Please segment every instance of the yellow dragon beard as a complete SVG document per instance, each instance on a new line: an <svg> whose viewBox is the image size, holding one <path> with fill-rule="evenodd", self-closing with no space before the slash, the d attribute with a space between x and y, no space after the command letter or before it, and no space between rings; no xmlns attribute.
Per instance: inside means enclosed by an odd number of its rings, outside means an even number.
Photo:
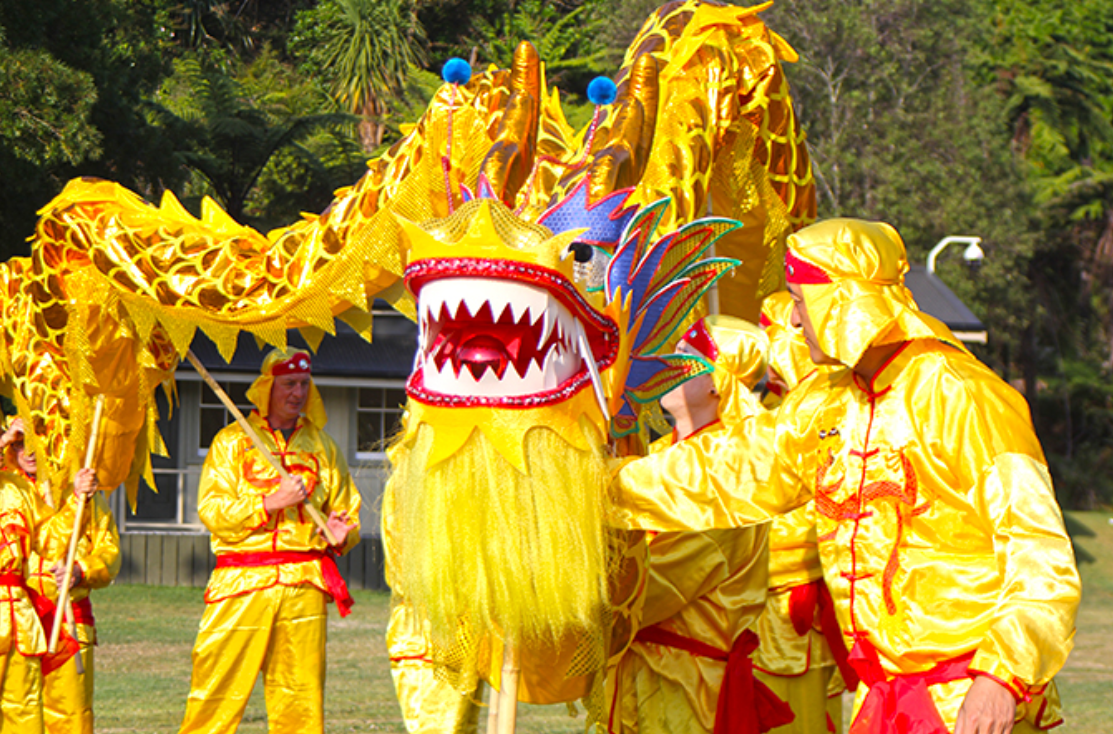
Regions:
<svg viewBox="0 0 1113 734"><path fill-rule="evenodd" d="M478 646L465 642L471 630L496 630L517 645L551 647L573 636L590 640L592 669L600 667L607 657L603 631L610 622L607 580L617 559L609 552L604 520L609 472L601 449L579 450L544 425L529 429L523 441L528 473L520 473L481 431L473 431L465 444L449 457L430 466L435 429L423 424L409 441L394 449L393 497L397 536L405 538L396 560L395 572L408 603L428 623L431 642L445 654L463 657L453 666L475 667ZM584 419L580 428L603 444L596 428ZM472 654L445 653L461 646L475 648Z"/></svg>

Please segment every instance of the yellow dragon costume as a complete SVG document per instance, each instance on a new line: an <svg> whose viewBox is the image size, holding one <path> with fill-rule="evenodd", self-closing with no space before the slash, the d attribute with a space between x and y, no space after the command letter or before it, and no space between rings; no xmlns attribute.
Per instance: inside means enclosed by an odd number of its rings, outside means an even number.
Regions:
<svg viewBox="0 0 1113 734"><path fill-rule="evenodd" d="M532 45L521 45L509 70L492 69L441 87L415 127L322 213L264 235L234 222L209 200L196 220L168 193L157 208L110 182L75 181L41 211L31 258L10 261L0 272L5 297L0 369L29 427L28 447L46 458L40 470L60 487L77 468L95 393L108 395L106 442L97 474L102 487L126 481L130 497L150 467L149 451L163 451L152 389L166 382L199 327L229 357L241 330L282 349L290 327L317 345L337 316L370 338L370 299L377 295L420 322L420 342L402 436L391 451L394 468L384 519L395 587L437 680L465 692L481 677L496 685L501 645L507 639L522 653L522 699L563 702L595 691L606 660L632 637L644 569L638 536L605 530L609 499L605 445L637 434L642 406L705 364L678 357L656 357L718 278L735 266L714 293L721 309L756 321L761 297L782 283L783 237L815 216L810 166L780 63L796 56L750 9L691 1L667 4L648 20L619 70L613 103L600 104L590 125L578 133L568 125ZM544 659L547 674L539 676L530 659Z"/></svg>

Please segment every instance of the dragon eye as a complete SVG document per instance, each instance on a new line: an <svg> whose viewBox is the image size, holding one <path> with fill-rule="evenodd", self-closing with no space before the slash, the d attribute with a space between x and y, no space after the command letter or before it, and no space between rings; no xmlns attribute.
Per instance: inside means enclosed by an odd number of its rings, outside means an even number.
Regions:
<svg viewBox="0 0 1113 734"><path fill-rule="evenodd" d="M568 253L573 254L575 258L573 273L575 282L587 292L592 292L602 289L607 268L610 258L606 251L583 242L573 242L568 249Z"/></svg>
<svg viewBox="0 0 1113 734"><path fill-rule="evenodd" d="M568 248L574 256L576 263L587 263L591 261L594 255L594 248L590 245L584 242L574 241Z"/></svg>

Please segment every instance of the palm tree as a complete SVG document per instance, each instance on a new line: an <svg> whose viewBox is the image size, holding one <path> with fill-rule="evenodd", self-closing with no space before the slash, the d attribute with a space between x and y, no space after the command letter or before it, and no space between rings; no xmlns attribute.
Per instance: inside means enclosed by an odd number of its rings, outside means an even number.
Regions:
<svg viewBox="0 0 1113 734"><path fill-rule="evenodd" d="M359 135L364 150L370 153L382 142L387 99L400 94L410 66L423 64L426 59L426 36L412 3L405 0L326 0L314 9L300 13L293 50L304 49L309 61L328 82L332 94L350 111L360 116Z"/></svg>

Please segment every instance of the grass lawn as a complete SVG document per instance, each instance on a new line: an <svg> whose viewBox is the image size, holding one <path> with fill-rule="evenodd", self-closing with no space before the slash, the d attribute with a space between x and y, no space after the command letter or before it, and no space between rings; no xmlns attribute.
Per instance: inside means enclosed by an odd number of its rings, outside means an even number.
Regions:
<svg viewBox="0 0 1113 734"><path fill-rule="evenodd" d="M94 594L100 641L97 658L97 732L175 732L180 723L189 687L190 651L203 608L202 589L131 586L116 586ZM1056 731L1074 734L1103 734L1111 730L1113 717L1113 523L1113 514L1071 513L1068 524L1077 544L1084 590L1075 649L1058 679L1068 722ZM405 732L394 698L383 637L389 601L386 594L356 591L354 612L343 621L330 611L325 729L329 732ZM564 706L522 707L519 731L574 734L583 731L583 718L572 719ZM240 730L246 734L267 731L261 689L257 687Z"/></svg>

